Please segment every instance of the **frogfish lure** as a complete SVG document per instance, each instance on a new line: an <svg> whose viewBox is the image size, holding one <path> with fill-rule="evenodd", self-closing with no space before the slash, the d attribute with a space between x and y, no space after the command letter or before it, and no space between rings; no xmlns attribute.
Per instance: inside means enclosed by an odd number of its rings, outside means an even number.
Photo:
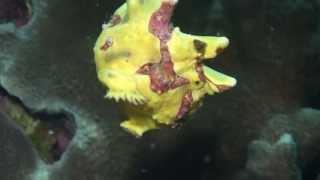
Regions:
<svg viewBox="0 0 320 180"><path fill-rule="evenodd" d="M121 7L117 9L111 19L107 24L103 24L103 29L95 44L94 50L97 73L98 78L107 89L106 98L115 100L117 102L121 103L121 108L127 116L127 119L121 123L121 127L138 137L142 136L144 132L158 128L162 125L170 125L174 126L178 121L186 115L195 111L201 104L203 97L207 94L211 95L225 91L236 85L236 79L218 72L203 64L204 60L213 58L229 45L229 41L226 37L198 36L182 33L178 27L173 27L170 21L175 6L179 0L128 0Z"/></svg>

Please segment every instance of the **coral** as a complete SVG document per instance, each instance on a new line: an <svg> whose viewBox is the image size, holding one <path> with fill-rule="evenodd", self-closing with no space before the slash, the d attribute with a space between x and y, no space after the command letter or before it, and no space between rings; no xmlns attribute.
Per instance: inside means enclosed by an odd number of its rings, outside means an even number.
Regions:
<svg viewBox="0 0 320 180"><path fill-rule="evenodd" d="M1 8L0 15L0 22L5 22L14 21L14 24L18 27L20 27L27 24L32 14L31 5L31 1L29 0L2 0L0 3L0 10Z"/></svg>
<svg viewBox="0 0 320 180"><path fill-rule="evenodd" d="M22 179L20 180L26 179L25 177L32 173L36 165L37 158L36 157L36 153L32 147L30 141L23 133L20 128L17 127L13 122L13 120L8 118L1 113L0 114L0 139L1 145L0 150L1 158L0 167L1 179L6 180L15 180Z"/></svg>
<svg viewBox="0 0 320 180"><path fill-rule="evenodd" d="M281 135L281 136L275 143L271 144L269 142L262 140L258 140L254 141L249 145L248 160L246 164L246 169L253 179L261 180L265 179L282 180L301 180L301 173L299 168L297 164L297 147L296 143L291 134L285 134L287 133Z"/></svg>
<svg viewBox="0 0 320 180"><path fill-rule="evenodd" d="M320 125L319 116L320 118L320 111L309 108L302 108L296 112L288 114L279 114L272 117L261 132L260 137L249 144L248 153L248 158L245 170L241 176L245 175L249 177L244 179L267 179L282 180L286 179L290 180L315 179L318 174L319 165L318 156L320 148L317 145L317 141L319 140L320 134L318 130Z"/></svg>
<svg viewBox="0 0 320 180"><path fill-rule="evenodd" d="M0 114L1 114L8 119L13 121L31 141L34 147L37 151L42 160L43 160L47 163L52 163L55 161L59 160L60 156L65 150L72 138L74 132L72 132L74 128L71 120L62 114L41 114L33 113L28 109L16 98L11 96L5 92L2 92L0 87Z"/></svg>
<svg viewBox="0 0 320 180"><path fill-rule="evenodd" d="M171 125L175 125L179 119L183 118L187 114L194 111L201 103L201 101L206 94L213 94L222 92L236 85L236 79L218 72L203 64L203 60L213 58L225 48L229 45L229 41L226 37L195 36L187 34L181 32L179 28L175 28L170 24L170 20L177 1L175 0L153 0L147 1L129 0L116 11L108 24L103 24L103 30L98 39L94 49L98 78L108 89L106 97L117 101L121 100L121 103L125 112L128 116L128 120L121 123L121 126L136 136L140 136L145 132L152 129L158 128L160 124Z"/></svg>

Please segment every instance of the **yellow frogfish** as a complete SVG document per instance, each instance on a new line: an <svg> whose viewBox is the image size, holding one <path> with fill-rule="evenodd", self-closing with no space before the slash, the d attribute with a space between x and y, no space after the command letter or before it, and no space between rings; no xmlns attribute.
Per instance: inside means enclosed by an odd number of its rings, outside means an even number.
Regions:
<svg viewBox="0 0 320 180"><path fill-rule="evenodd" d="M96 42L94 49L96 67L98 78L107 89L106 98L115 100L117 102L121 103L121 109L125 112L127 119L121 123L121 127L138 137L142 136L144 132L161 127L161 125L169 125L174 126L178 124L180 119L196 110L201 104L203 97L207 94L211 95L222 92L236 85L236 79L218 72L203 64L204 59L212 59L225 48L229 45L229 41L226 37L198 36L182 33L178 27L173 27L170 21L175 6L179 0L128 0L121 7L117 9L108 23L103 25L102 31Z"/></svg>

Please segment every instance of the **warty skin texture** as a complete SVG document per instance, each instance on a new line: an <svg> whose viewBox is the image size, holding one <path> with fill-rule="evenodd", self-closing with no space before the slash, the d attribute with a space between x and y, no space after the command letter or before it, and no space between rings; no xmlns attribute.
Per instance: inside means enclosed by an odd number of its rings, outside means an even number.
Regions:
<svg viewBox="0 0 320 180"><path fill-rule="evenodd" d="M120 102L125 113L128 119L121 123L122 127L129 132L138 137L148 130L159 128L160 124L169 125L176 125L178 120L190 113L194 112L201 103L202 98L207 94L211 95L222 92L236 85L236 80L233 78L216 71L203 64L203 60L213 58L221 51L228 46L229 40L225 37L201 36L196 36L182 33L179 28L173 28L170 20L177 0L148 0L144 1L136 0L127 0L114 14L109 23L103 25L103 30L97 40L94 50L98 78L107 88L106 98L113 99Z"/></svg>

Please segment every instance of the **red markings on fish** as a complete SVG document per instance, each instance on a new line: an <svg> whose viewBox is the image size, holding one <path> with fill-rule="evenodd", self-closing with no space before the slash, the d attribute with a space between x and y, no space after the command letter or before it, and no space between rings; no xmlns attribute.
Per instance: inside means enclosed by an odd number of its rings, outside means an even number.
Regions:
<svg viewBox="0 0 320 180"><path fill-rule="evenodd" d="M169 2L163 2L161 6L158 10L154 12L150 20L149 25L149 31L154 35L160 40L160 52L161 58L159 63L153 63L155 64L148 63L144 65L138 69L137 73L148 75L150 76L150 82L151 80L150 86L151 90L159 94L169 91L170 89L174 89L189 83L189 80L180 76L178 76L174 70L174 66L170 52L167 43L171 39L172 27L170 23L171 16L174 9L174 4Z"/></svg>
<svg viewBox="0 0 320 180"><path fill-rule="evenodd" d="M183 117L190 111L193 101L192 93L193 92L189 91L183 96L182 100L179 110L176 116L177 119L181 119Z"/></svg>
<svg viewBox="0 0 320 180"><path fill-rule="evenodd" d="M204 82L206 81L206 79L203 69L203 65L199 63L196 63L195 66L196 66L195 69L198 74L199 79Z"/></svg>
<svg viewBox="0 0 320 180"><path fill-rule="evenodd" d="M174 74L174 76L169 75L165 68L159 63L148 63L144 65L137 71L137 73L147 75L149 75L150 79L150 88L155 92L159 94L161 94L168 91L168 90L177 88L184 85L188 84L189 82L190 81L185 78L181 77Z"/></svg>

